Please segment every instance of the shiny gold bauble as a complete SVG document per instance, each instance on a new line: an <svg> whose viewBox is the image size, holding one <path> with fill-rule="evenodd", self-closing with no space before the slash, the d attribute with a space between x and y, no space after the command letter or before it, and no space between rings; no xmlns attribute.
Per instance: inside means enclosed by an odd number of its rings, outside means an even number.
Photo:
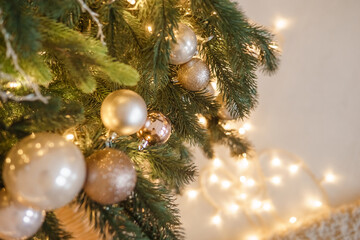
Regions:
<svg viewBox="0 0 360 240"><path fill-rule="evenodd" d="M170 63L173 64L177 65L185 63L189 61L194 55L196 51L197 43L197 39L195 34L191 28L184 24L180 23L179 22L178 27L179 28L174 31L176 42L171 41L170 46L171 51L170 54Z"/></svg>
<svg viewBox="0 0 360 240"><path fill-rule="evenodd" d="M0 238L6 240L20 239L24 239L28 238L36 233L40 228L44 220L45 215L45 211L41 210L34 209L30 207L19 204L21 203L14 202L5 190L3 188L0 192Z"/></svg>
<svg viewBox="0 0 360 240"><path fill-rule="evenodd" d="M133 164L127 155L123 152L115 149L105 148L94 153L86 159L87 165L87 177L84 188L85 193L93 200L104 205L117 203L127 198L133 190L136 184L136 172Z"/></svg>
<svg viewBox="0 0 360 240"><path fill-rule="evenodd" d="M6 157L3 169L3 178L7 190L13 199L25 205L40 209L50 210L61 207L73 200L83 187L86 175L86 164L82 153L76 145L71 142L65 140L61 135L50 133L35 133L23 139L12 148Z"/></svg>
<svg viewBox="0 0 360 240"><path fill-rule="evenodd" d="M137 133L138 138L142 141L139 147L140 150L147 147L147 146L151 146L157 144L162 144L166 142L170 137L171 133L171 126L170 122L162 113L158 112L152 112L148 114L148 116L144 125Z"/></svg>
<svg viewBox="0 0 360 240"><path fill-rule="evenodd" d="M127 89L121 89L123 90L118 90L108 95L103 102L101 108L101 118L103 123L105 127L113 131L122 136L126 135L130 135L135 133L142 127L145 122L147 115L147 108L145 102L142 97L135 92Z"/></svg>
<svg viewBox="0 0 360 240"><path fill-rule="evenodd" d="M186 89L193 91L200 91L204 89L209 84L210 76L210 71L207 65L201 59L197 58L192 58L190 61L182 65L181 66L178 71L178 80L181 85Z"/></svg>
<svg viewBox="0 0 360 240"><path fill-rule="evenodd" d="M226 104L222 99L222 96L220 95L218 95L216 99L219 103L221 107L220 108L218 112L218 117L224 120L232 120L234 119L231 114L229 110L227 109Z"/></svg>

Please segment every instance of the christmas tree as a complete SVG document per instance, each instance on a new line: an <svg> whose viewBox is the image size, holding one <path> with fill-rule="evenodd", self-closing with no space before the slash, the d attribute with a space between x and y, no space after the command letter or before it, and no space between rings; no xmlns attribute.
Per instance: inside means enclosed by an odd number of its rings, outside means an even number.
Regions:
<svg viewBox="0 0 360 240"><path fill-rule="evenodd" d="M209 158L213 156L212 146L216 143L228 145L234 157L250 151L250 144L233 130L226 130L222 123L230 119L245 119L257 104L256 73L258 69L271 73L277 69L278 61L272 35L262 27L250 22L232 1L226 0L161 1L157 0L100 1L66 0L13 0L0 2L0 100L0 159L1 163L0 226L0 237L6 239L72 239L72 234L60 220L56 209L71 205L88 216L87 223L105 239L182 239L184 236L174 198L197 175L196 166L192 163L188 145L200 146ZM216 86L218 94L214 94L211 82Z"/></svg>

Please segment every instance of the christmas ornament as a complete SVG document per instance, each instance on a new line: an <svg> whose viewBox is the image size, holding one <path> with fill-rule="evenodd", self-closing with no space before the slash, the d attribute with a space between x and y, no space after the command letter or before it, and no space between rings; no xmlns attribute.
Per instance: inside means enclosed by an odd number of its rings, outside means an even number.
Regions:
<svg viewBox="0 0 360 240"><path fill-rule="evenodd" d="M147 108L145 102L142 97L133 91L124 89L118 90L108 95L103 102L101 108L101 117L102 121L106 128L116 132L120 135L130 135L137 132L144 124L147 116Z"/></svg>
<svg viewBox="0 0 360 240"><path fill-rule="evenodd" d="M186 89L193 91L199 91L204 89L209 83L210 75L210 71L208 67L201 59L197 58L192 58L190 61L184 64L179 68L178 73L178 80L181 85Z"/></svg>
<svg viewBox="0 0 360 240"><path fill-rule="evenodd" d="M210 82L206 87L205 90L207 95L211 96L215 96L215 90Z"/></svg>
<svg viewBox="0 0 360 240"><path fill-rule="evenodd" d="M37 210L30 207L25 206L11 200L11 198L8 194L4 188L0 192L0 238L5 240L16 239L25 239L35 234L39 229L44 221L45 211L41 210Z"/></svg>
<svg viewBox="0 0 360 240"><path fill-rule="evenodd" d="M185 63L189 61L194 55L196 51L197 43L197 39L195 33L193 32L191 28L184 24L180 23L179 25L178 23L178 29L174 31L175 35L176 43L171 41L170 46L171 51L170 56L170 63L173 64L177 65Z"/></svg>
<svg viewBox="0 0 360 240"><path fill-rule="evenodd" d="M125 199L130 195L134 188L136 183L136 173L133 164L127 155L121 151L109 148L105 148L96 152L87 158L87 178L84 189L87 195L93 200L103 205L117 203Z"/></svg>
<svg viewBox="0 0 360 240"><path fill-rule="evenodd" d="M3 169L3 176L5 185L8 190L10 195L17 201L25 205L40 209L51 210L63 206L71 201L80 191L84 183L86 175L86 167L83 155L79 149L71 142L66 141L62 136L50 133L37 133L26 137L13 147L7 155Z"/></svg>
<svg viewBox="0 0 360 240"><path fill-rule="evenodd" d="M220 103L220 107L221 106L218 112L218 117L224 120L232 120L234 119L229 111L226 106L225 102L223 100L221 95L217 95L219 96L215 99Z"/></svg>
<svg viewBox="0 0 360 240"><path fill-rule="evenodd" d="M165 143L169 138L171 134L171 125L169 121L162 113L158 112L152 112L148 114L148 116L144 125L137 133L138 138L142 141L139 147L139 151L145 148L150 145L161 144Z"/></svg>

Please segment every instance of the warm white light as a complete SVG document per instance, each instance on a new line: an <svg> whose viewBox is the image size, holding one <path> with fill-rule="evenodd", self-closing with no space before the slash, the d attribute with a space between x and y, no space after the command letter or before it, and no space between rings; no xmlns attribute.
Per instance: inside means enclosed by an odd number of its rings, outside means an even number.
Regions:
<svg viewBox="0 0 360 240"><path fill-rule="evenodd" d="M240 128L239 130L239 134L244 135L246 132L245 128Z"/></svg>
<svg viewBox="0 0 360 240"><path fill-rule="evenodd" d="M317 208L321 207L323 204L321 201L317 200L312 200L309 202L312 207Z"/></svg>
<svg viewBox="0 0 360 240"><path fill-rule="evenodd" d="M255 184L255 180L253 179L249 179L246 181L246 185L249 187L253 187Z"/></svg>
<svg viewBox="0 0 360 240"><path fill-rule="evenodd" d="M295 164L291 165L290 164L289 169L290 173L295 173L299 170L299 166Z"/></svg>
<svg viewBox="0 0 360 240"><path fill-rule="evenodd" d="M249 131L251 129L251 125L249 123L245 123L243 126L243 128L247 131Z"/></svg>
<svg viewBox="0 0 360 240"><path fill-rule="evenodd" d="M268 46L271 48L276 49L280 48L277 46L278 45L272 44Z"/></svg>
<svg viewBox="0 0 360 240"><path fill-rule="evenodd" d="M213 161L213 166L216 168L220 167L222 165L222 161L218 158L215 158Z"/></svg>
<svg viewBox="0 0 360 240"><path fill-rule="evenodd" d="M216 215L212 217L211 222L216 225L219 225L221 222L221 217L218 215Z"/></svg>
<svg viewBox="0 0 360 240"><path fill-rule="evenodd" d="M207 122L206 118L202 116L201 115L198 119L200 124L204 126L206 126Z"/></svg>
<svg viewBox="0 0 360 240"><path fill-rule="evenodd" d="M223 125L223 128L226 130L230 130L231 129L231 125L229 123L225 123L227 124Z"/></svg>
<svg viewBox="0 0 360 240"><path fill-rule="evenodd" d="M250 235L246 237L246 240L259 240L259 237L255 235Z"/></svg>
<svg viewBox="0 0 360 240"><path fill-rule="evenodd" d="M232 204L230 204L228 208L229 212L234 213L236 213L239 209L239 205L238 205L234 203Z"/></svg>
<svg viewBox="0 0 360 240"><path fill-rule="evenodd" d="M153 30L152 27L152 26L148 25L150 26L147 26L147 29L151 34Z"/></svg>
<svg viewBox="0 0 360 240"><path fill-rule="evenodd" d="M244 200L247 198L247 194L245 193L241 193L238 197L239 199Z"/></svg>
<svg viewBox="0 0 360 240"><path fill-rule="evenodd" d="M272 205L270 203L266 202L267 203L264 203L262 207L264 211L270 211L272 209Z"/></svg>
<svg viewBox="0 0 360 240"><path fill-rule="evenodd" d="M256 199L252 201L251 206L253 210L258 209L262 206L262 202L258 200L256 200Z"/></svg>
<svg viewBox="0 0 360 240"><path fill-rule="evenodd" d="M8 87L12 88L16 88L20 86L21 84L17 82L9 82L8 85Z"/></svg>
<svg viewBox="0 0 360 240"><path fill-rule="evenodd" d="M291 217L289 220L290 223L294 224L297 220L297 218L295 217Z"/></svg>
<svg viewBox="0 0 360 240"><path fill-rule="evenodd" d="M240 179L240 182L245 183L247 179L245 176L242 176L238 179Z"/></svg>
<svg viewBox="0 0 360 240"><path fill-rule="evenodd" d="M271 162L272 166L277 167L282 165L280 164L282 164L280 159L276 157L277 158L273 158Z"/></svg>
<svg viewBox="0 0 360 240"><path fill-rule="evenodd" d="M188 197L191 199L195 199L197 197L198 193L198 191L194 190L189 190L187 193Z"/></svg>
<svg viewBox="0 0 360 240"><path fill-rule="evenodd" d="M249 161L245 158L241 159L241 160L237 162L237 165L241 168L247 168L249 165Z"/></svg>
<svg viewBox="0 0 360 240"><path fill-rule="evenodd" d="M330 173L327 173L325 176L325 181L329 183L333 183L334 182L336 178L334 174Z"/></svg>
<svg viewBox="0 0 360 240"><path fill-rule="evenodd" d="M71 134L67 134L65 137L66 139L70 141L74 139L74 135L70 133Z"/></svg>
<svg viewBox="0 0 360 240"><path fill-rule="evenodd" d="M227 180L223 180L225 181L222 181L221 185L223 189L227 189L231 186L231 182Z"/></svg>
<svg viewBox="0 0 360 240"><path fill-rule="evenodd" d="M281 30L285 29L288 25L288 20L287 20L283 18L278 18L275 22L275 26L276 30Z"/></svg>
<svg viewBox="0 0 360 240"><path fill-rule="evenodd" d="M218 176L216 174L212 174L209 179L211 183L215 183L218 182Z"/></svg>
<svg viewBox="0 0 360 240"><path fill-rule="evenodd" d="M281 177L277 176L275 176L271 178L271 182L276 185L279 185L281 182Z"/></svg>
<svg viewBox="0 0 360 240"><path fill-rule="evenodd" d="M131 5L135 5L136 1L134 0L127 0Z"/></svg>

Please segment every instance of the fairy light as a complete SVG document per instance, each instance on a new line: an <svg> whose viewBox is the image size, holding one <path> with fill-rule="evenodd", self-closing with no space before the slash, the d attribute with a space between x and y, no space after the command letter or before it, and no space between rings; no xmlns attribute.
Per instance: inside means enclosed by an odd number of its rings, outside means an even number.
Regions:
<svg viewBox="0 0 360 240"><path fill-rule="evenodd" d="M277 176L275 176L271 178L271 182L275 185L279 185L280 184L282 180L281 177Z"/></svg>
<svg viewBox="0 0 360 240"><path fill-rule="evenodd" d="M246 186L251 187L253 187L256 183L254 179L247 179L246 184Z"/></svg>
<svg viewBox="0 0 360 240"><path fill-rule="evenodd" d="M65 136L66 140L70 141L74 140L74 135L71 133L70 133Z"/></svg>
<svg viewBox="0 0 360 240"><path fill-rule="evenodd" d="M300 167L296 164L293 164L289 166L289 169L290 173L294 174L294 173L298 172L299 168Z"/></svg>
<svg viewBox="0 0 360 240"><path fill-rule="evenodd" d="M255 235L250 235L246 237L246 240L259 240L259 237Z"/></svg>
<svg viewBox="0 0 360 240"><path fill-rule="evenodd" d="M213 161L213 166L216 168L220 168L218 167L222 166L222 162L219 158L215 158Z"/></svg>
<svg viewBox="0 0 360 240"><path fill-rule="evenodd" d="M231 184L232 185L230 181L226 180L222 181L221 185L223 189L227 189L230 188Z"/></svg>
<svg viewBox="0 0 360 240"><path fill-rule="evenodd" d="M246 193L242 193L238 195L238 198L242 200L248 199L247 198L247 194Z"/></svg>
<svg viewBox="0 0 360 240"><path fill-rule="evenodd" d="M240 179L239 177L240 182L245 183L246 183L247 178L244 176L240 176Z"/></svg>
<svg viewBox="0 0 360 240"><path fill-rule="evenodd" d="M223 128L226 130L230 130L231 128L231 124L227 123L223 125Z"/></svg>
<svg viewBox="0 0 360 240"><path fill-rule="evenodd" d="M324 180L326 181L324 182L331 183L335 182L336 178L334 174L330 173L327 173L325 176Z"/></svg>
<svg viewBox="0 0 360 240"><path fill-rule="evenodd" d="M297 218L295 217L291 217L289 220L290 223L293 224L297 221Z"/></svg>
<svg viewBox="0 0 360 240"><path fill-rule="evenodd" d="M211 183L215 183L219 181L217 180L219 180L217 175L216 174L212 174L209 179Z"/></svg>
<svg viewBox="0 0 360 240"><path fill-rule="evenodd" d="M152 33L153 29L152 30L152 26L148 25L150 26L147 26L147 28L148 32Z"/></svg>
<svg viewBox="0 0 360 240"><path fill-rule="evenodd" d="M246 129L242 127L242 128L239 129L239 133L240 135L244 135L246 133Z"/></svg>
<svg viewBox="0 0 360 240"><path fill-rule="evenodd" d="M235 203L233 203L228 206L228 211L231 213L236 213L239 209L239 205Z"/></svg>
<svg viewBox="0 0 360 240"><path fill-rule="evenodd" d="M189 199L195 199L198 195L198 191L196 190L189 190L187 193Z"/></svg>
<svg viewBox="0 0 360 240"><path fill-rule="evenodd" d="M277 167L281 166L282 164L281 160L277 157L276 157L274 158L273 158L271 162L272 166Z"/></svg>
<svg viewBox="0 0 360 240"><path fill-rule="evenodd" d="M132 5L135 5L136 3L136 1L134 0L128 0L126 1Z"/></svg>
<svg viewBox="0 0 360 240"><path fill-rule="evenodd" d="M276 30L281 30L285 29L288 25L289 24L288 20L287 20L283 18L277 18L275 21L275 26Z"/></svg>
<svg viewBox="0 0 360 240"><path fill-rule="evenodd" d="M20 86L21 84L17 82L9 82L8 85L9 88L16 88Z"/></svg>
<svg viewBox="0 0 360 240"><path fill-rule="evenodd" d="M245 123L243 127L246 131L249 131L251 129L251 125L249 123Z"/></svg>
<svg viewBox="0 0 360 240"><path fill-rule="evenodd" d="M222 220L220 216L221 215L216 215L211 218L211 222L215 225L220 225Z"/></svg>
<svg viewBox="0 0 360 240"><path fill-rule="evenodd" d="M272 209L272 205L268 202L267 202L263 204L262 209L265 211L270 211Z"/></svg>
<svg viewBox="0 0 360 240"><path fill-rule="evenodd" d="M245 158L241 159L240 161L238 161L237 165L241 168L247 168L249 165L249 161Z"/></svg>
<svg viewBox="0 0 360 240"><path fill-rule="evenodd" d="M204 126L206 126L207 122L206 118L202 116L201 117L200 115L198 119L200 124Z"/></svg>
<svg viewBox="0 0 360 240"><path fill-rule="evenodd" d="M318 208L322 206L324 204L319 200L318 200L314 199L316 200L311 200L309 201L309 205L314 208Z"/></svg>
<svg viewBox="0 0 360 240"><path fill-rule="evenodd" d="M256 199L255 199L253 200L252 200L251 204L251 208L254 210L261 208L262 204L262 202Z"/></svg>

